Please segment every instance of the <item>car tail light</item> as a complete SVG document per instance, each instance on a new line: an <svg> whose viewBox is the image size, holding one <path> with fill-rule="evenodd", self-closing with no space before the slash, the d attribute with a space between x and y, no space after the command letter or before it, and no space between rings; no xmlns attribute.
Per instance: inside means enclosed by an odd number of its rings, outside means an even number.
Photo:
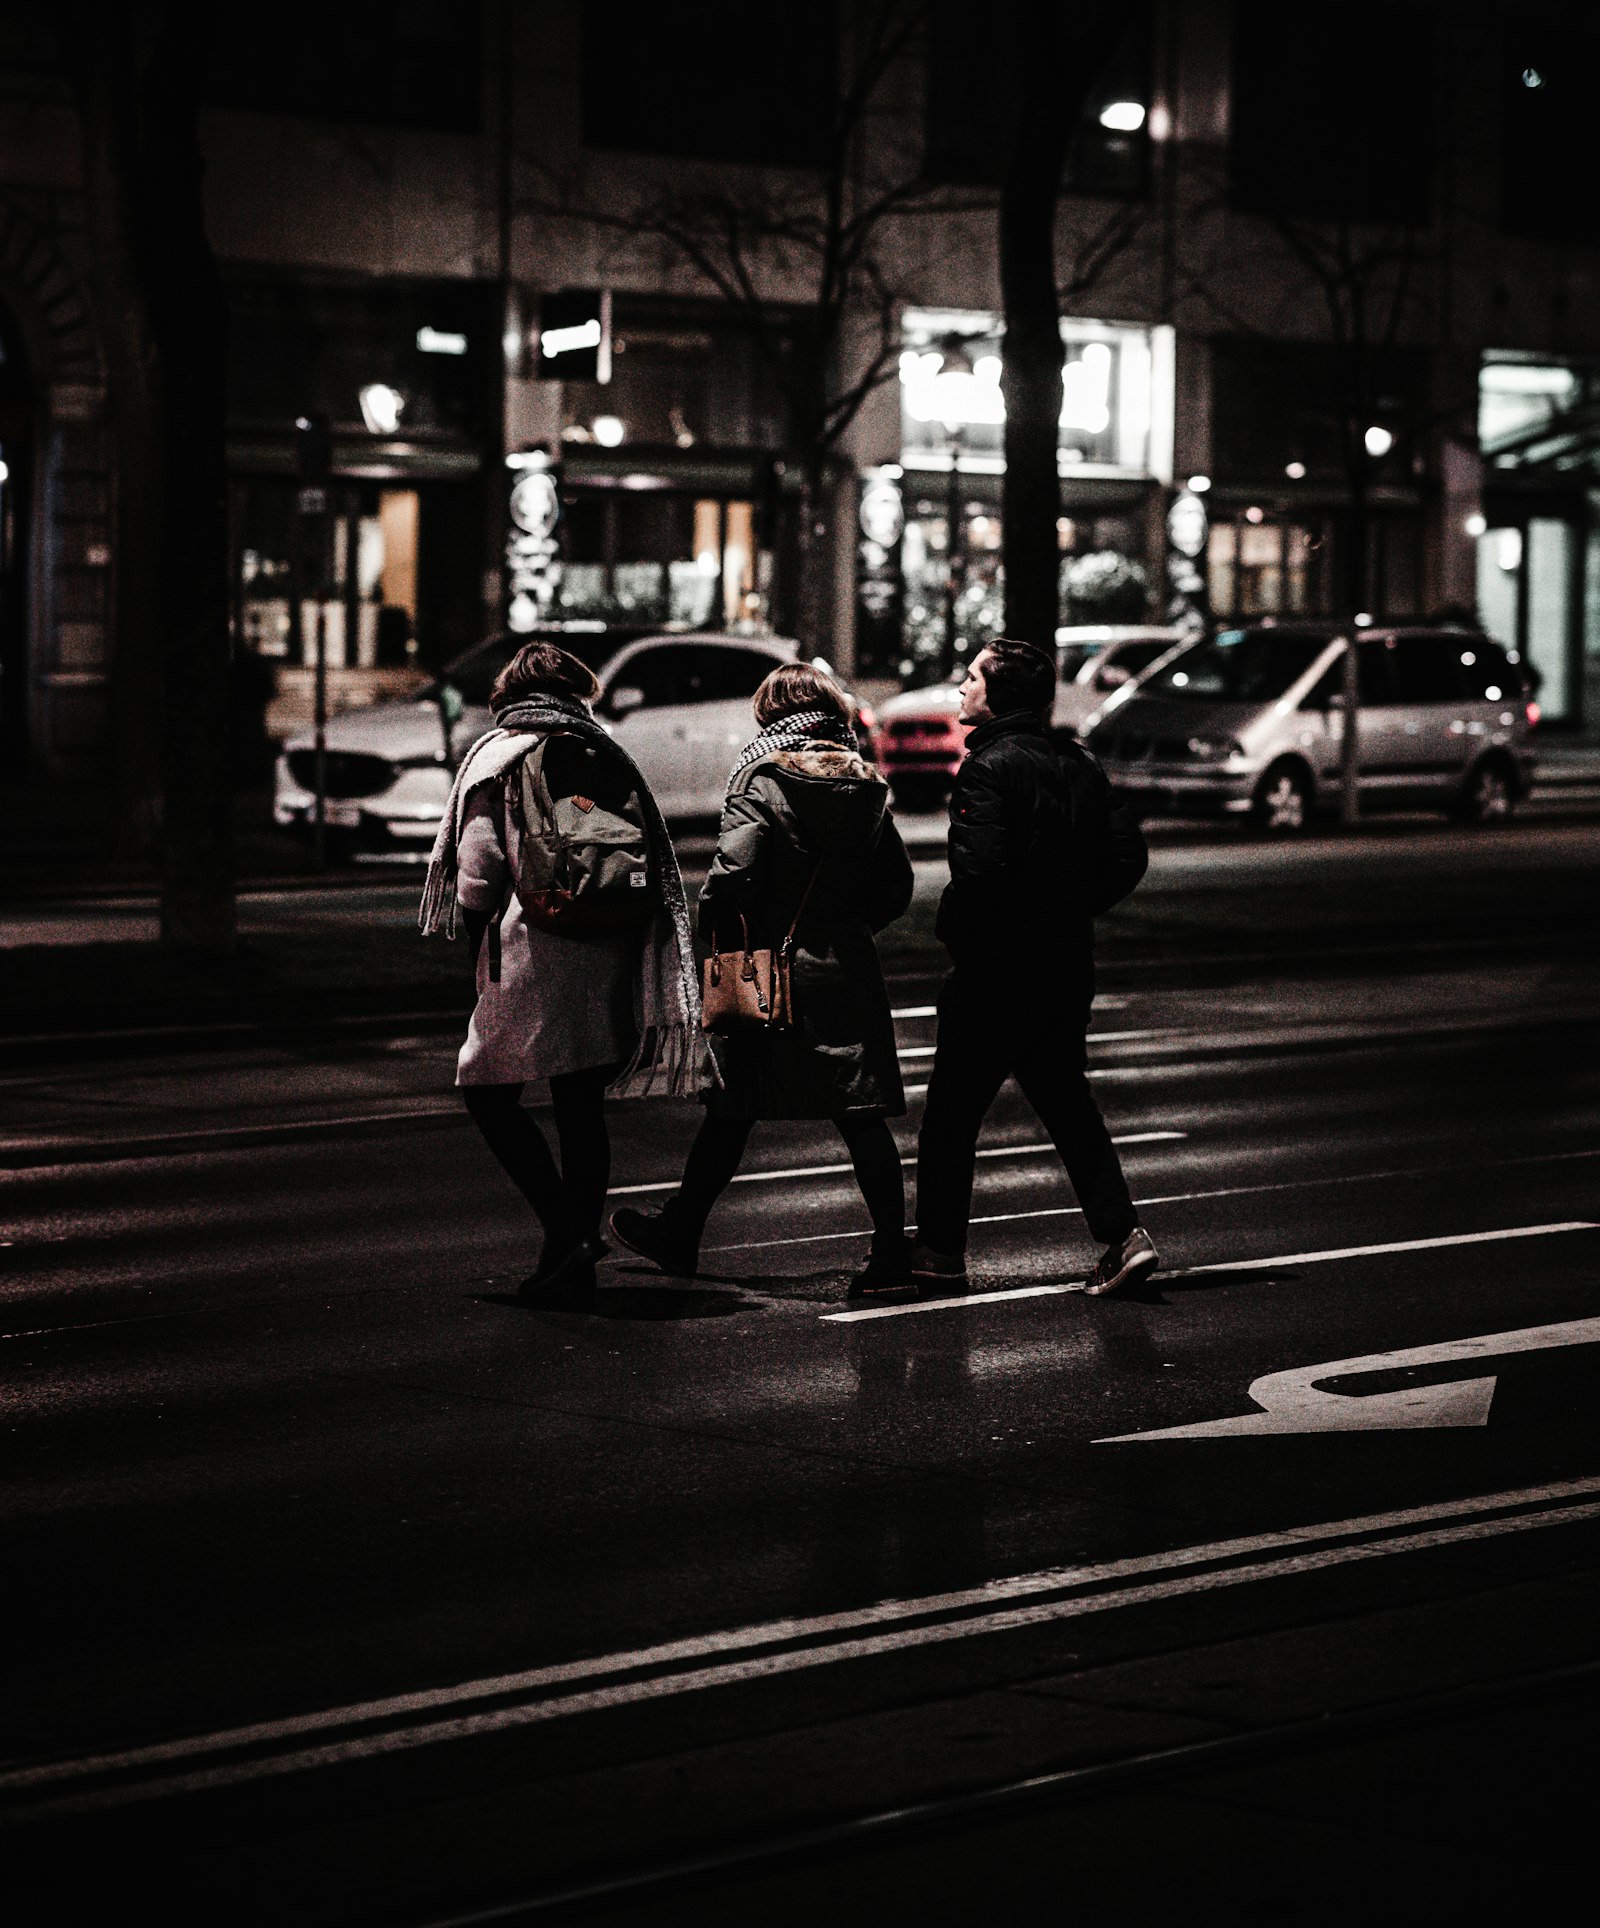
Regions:
<svg viewBox="0 0 1600 1928"><path fill-rule="evenodd" d="M856 726L858 730L873 731L877 730L877 719L872 709L867 704L858 704L856 714Z"/></svg>
<svg viewBox="0 0 1600 1928"><path fill-rule="evenodd" d="M1530 728L1536 727L1539 723L1541 718L1541 710L1539 704L1533 701L1528 701L1525 706L1525 711L1527 722Z"/></svg>

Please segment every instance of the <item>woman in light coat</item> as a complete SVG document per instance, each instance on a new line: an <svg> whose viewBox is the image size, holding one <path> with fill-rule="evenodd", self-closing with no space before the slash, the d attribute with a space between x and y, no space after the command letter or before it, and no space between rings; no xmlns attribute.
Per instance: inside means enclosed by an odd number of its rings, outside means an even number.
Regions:
<svg viewBox="0 0 1600 1928"><path fill-rule="evenodd" d="M489 701L497 722L463 758L435 846L420 918L422 931L453 930L457 902L472 948L478 994L455 1078L472 1119L544 1228L542 1255L518 1295L532 1304L582 1310L594 1304L596 1263L606 1250L598 1234L611 1163L603 1095L687 1094L695 1088L698 1062L698 998L684 892L666 826L638 768L591 715L598 682L584 663L550 643L520 648L496 681ZM543 768L554 797L589 794L606 803L636 791L646 815L653 913L635 928L601 937L560 935L528 921L516 892L522 835L507 796L531 747L549 737ZM524 1085L548 1079L560 1154L559 1168L537 1123L520 1104Z"/></svg>
<svg viewBox="0 0 1600 1928"><path fill-rule="evenodd" d="M749 1029L712 1041L721 1080L704 1093L706 1113L677 1192L657 1214L621 1209L610 1220L618 1239L668 1272L693 1275L707 1215L738 1169L755 1122L766 1118L833 1120L844 1141L873 1224L871 1254L853 1283L857 1293L910 1285L900 1156L886 1120L906 1111L889 1000L873 936L909 907L913 870L888 808L888 789L878 770L858 754L846 699L829 677L809 665L791 664L772 672L753 699L760 733L742 754L728 786L716 855L700 898L702 934L714 933L724 951L739 946L747 927L751 947L777 950L793 925L794 1024L788 1029Z"/></svg>

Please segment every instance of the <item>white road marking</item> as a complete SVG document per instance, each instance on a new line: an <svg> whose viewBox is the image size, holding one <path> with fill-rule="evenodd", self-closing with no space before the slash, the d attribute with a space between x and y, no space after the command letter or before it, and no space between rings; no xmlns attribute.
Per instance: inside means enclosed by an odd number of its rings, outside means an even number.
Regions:
<svg viewBox="0 0 1600 1928"><path fill-rule="evenodd" d="M1187 1035L1169 1029L1160 1028L1102 1032L1088 1032L1086 1042L1091 1045L1110 1042L1117 1042ZM901 1059L933 1058L938 1050L936 1045L901 1047L896 1054Z"/></svg>
<svg viewBox="0 0 1600 1928"><path fill-rule="evenodd" d="M94 1807L255 1780L477 1736L557 1718L953 1640L994 1634L1256 1581L1305 1574L1348 1563L1600 1518L1600 1477L1591 1477L1181 1548L1162 1553L1019 1575L971 1588L828 1614L766 1622L644 1648L359 1703L92 1756L30 1764L0 1774L0 1795L45 1795L24 1811ZM465 1713L473 1704L551 1688L578 1688L540 1700ZM144 1772L147 1779L71 1794L72 1785L101 1776ZM246 1748L310 1740L291 1752L228 1759ZM745 1657L669 1673L646 1671L741 1652ZM364 1733L354 1730L410 1717L413 1724ZM645 1676L601 1686L586 1685L621 1674ZM799 1641L814 1643L769 1653L751 1651Z"/></svg>
<svg viewBox="0 0 1600 1928"><path fill-rule="evenodd" d="M853 1323L943 1309L960 1308L1009 1300L1070 1293L1081 1289L1081 1285L1048 1283L1026 1287L966 1293L953 1297L860 1308L820 1315L824 1322Z"/></svg>
<svg viewBox="0 0 1600 1928"><path fill-rule="evenodd" d="M1425 1179L1454 1174L1457 1169L1414 1167L1267 1183L1144 1197L1135 1201L1142 1207L1170 1203L1207 1201L1218 1198L1252 1196L1292 1190L1416 1178ZM853 1229L780 1240L765 1239L702 1249L705 1254L871 1237L870 1230ZM1600 1157L1600 1148L1476 1162L1470 1169L1487 1170ZM1081 1216L1080 1207L1053 1207L1029 1211L973 1217L971 1224L1003 1223L1042 1217ZM1204 1268L1181 1268L1166 1271L1163 1276L1177 1279L1198 1270L1264 1269L1287 1262L1281 1259L1221 1262Z"/></svg>
<svg viewBox="0 0 1600 1928"><path fill-rule="evenodd" d="M1319 1382L1335 1378L1553 1348L1600 1343L1600 1317L1456 1340L1284 1370L1261 1376L1248 1387L1248 1395L1264 1410L1233 1418L1100 1439L1094 1444L1207 1437L1388 1429L1486 1426L1497 1380L1491 1376L1364 1396L1321 1391Z"/></svg>
<svg viewBox="0 0 1600 1928"><path fill-rule="evenodd" d="M847 1162L735 1174L734 1184L767 1183L802 1177L850 1174L854 1167ZM983 1148L975 1154L980 1159L1043 1156L1054 1154L1055 1146L1048 1144ZM1189 1135L1180 1130L1157 1130L1114 1137L1113 1144L1128 1145L1183 1140ZM677 1179L611 1188L609 1197L631 1196L672 1192L679 1188ZM914 1155L900 1159L902 1167L914 1167L917 1161Z"/></svg>
<svg viewBox="0 0 1600 1928"><path fill-rule="evenodd" d="M1190 1268L1168 1276L1181 1276L1219 1271L1266 1269L1278 1266L1335 1261L1353 1257L1372 1256L1587 1230L1600 1229L1593 1221L1571 1221L1448 1236L1297 1253L1270 1258L1217 1262Z"/></svg>
<svg viewBox="0 0 1600 1928"><path fill-rule="evenodd" d="M896 1020L911 1020L931 1018L937 1016L937 1005L898 1008L891 1011L891 1017ZM1118 995L1096 995L1093 1002L1095 1010L1113 1010L1126 1008L1131 999Z"/></svg>
<svg viewBox="0 0 1600 1928"><path fill-rule="evenodd" d="M1234 1263L1225 1262L1145 1275L1159 1281L1218 1271L1271 1268L1285 1265L1420 1250L1600 1228L1592 1223L1579 1221L1366 1246ZM824 1321L843 1322L902 1316L1005 1300L1081 1292L1081 1280L933 1299L926 1299L820 1315ZM975 1217L969 1223L978 1224L1036 1217L1075 1214L1079 1208L1049 1208L1033 1212L997 1215L991 1218ZM1243 1430L1302 1430L1298 1428L1247 1427ZM1230 1430L1239 1430L1232 1422L1216 1422ZM1172 1199L1145 1201L1141 1204L1176 1202ZM1208 1194L1189 1194L1189 1198L1202 1198Z"/></svg>

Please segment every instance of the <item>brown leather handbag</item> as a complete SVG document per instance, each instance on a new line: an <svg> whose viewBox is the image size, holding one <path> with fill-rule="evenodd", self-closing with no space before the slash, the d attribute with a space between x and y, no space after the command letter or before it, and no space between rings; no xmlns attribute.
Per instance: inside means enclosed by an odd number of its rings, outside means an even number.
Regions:
<svg viewBox="0 0 1600 1928"><path fill-rule="evenodd" d="M790 957L795 934L821 866L819 860L779 949L751 948L747 918L740 913L741 948L723 952L713 934L711 955L702 963L702 1030L721 1036L756 1030L787 1029L795 1023Z"/></svg>

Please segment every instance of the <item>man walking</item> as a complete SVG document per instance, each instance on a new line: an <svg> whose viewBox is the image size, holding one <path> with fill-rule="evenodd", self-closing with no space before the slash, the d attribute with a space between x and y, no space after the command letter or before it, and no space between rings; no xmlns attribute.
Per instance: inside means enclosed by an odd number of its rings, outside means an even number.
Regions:
<svg viewBox="0 0 1600 1928"><path fill-rule="evenodd" d="M1094 759L1075 744L1053 742L1046 726L1057 682L1051 657L1029 644L999 639L978 654L961 687L960 720L973 726L951 798L950 873L935 927L955 965L940 994L937 1050L919 1142L917 1239L910 1266L917 1281L963 1284L977 1136L1005 1077L1013 1074L1061 1156L1092 1236L1107 1248L1084 1282L1089 1294L1114 1293L1156 1266L1157 1252L1142 1226L1086 1075L1086 1037L1094 989L1092 916L1128 894L1147 865L1143 837L1132 819L1113 807L1108 782Z"/></svg>

